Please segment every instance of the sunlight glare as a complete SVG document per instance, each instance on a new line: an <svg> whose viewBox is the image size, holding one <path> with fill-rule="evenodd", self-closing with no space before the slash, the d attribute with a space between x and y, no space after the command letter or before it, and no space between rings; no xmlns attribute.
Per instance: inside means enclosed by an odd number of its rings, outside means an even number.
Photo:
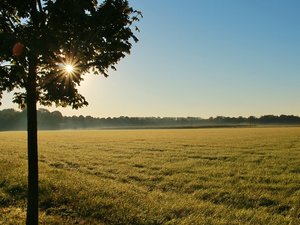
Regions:
<svg viewBox="0 0 300 225"><path fill-rule="evenodd" d="M65 67L66 72L68 73L72 73L74 69L74 67L70 64L66 64Z"/></svg>

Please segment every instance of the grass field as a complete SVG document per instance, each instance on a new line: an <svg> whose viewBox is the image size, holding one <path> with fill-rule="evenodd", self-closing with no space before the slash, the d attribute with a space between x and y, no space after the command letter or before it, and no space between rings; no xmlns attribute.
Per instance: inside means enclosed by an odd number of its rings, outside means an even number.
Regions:
<svg viewBox="0 0 300 225"><path fill-rule="evenodd" d="M213 224L246 224L295 225L300 223L300 128L237 128L215 129L173 130L69 131L39 132L40 186L40 219L42 224L169 224ZM0 137L0 224L24 224L25 218L27 170L26 136L25 132L1 132Z"/></svg>

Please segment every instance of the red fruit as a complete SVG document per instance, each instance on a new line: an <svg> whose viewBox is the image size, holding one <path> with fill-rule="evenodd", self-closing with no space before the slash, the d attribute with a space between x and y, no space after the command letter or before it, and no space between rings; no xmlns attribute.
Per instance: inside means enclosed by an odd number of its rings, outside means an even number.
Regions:
<svg viewBox="0 0 300 225"><path fill-rule="evenodd" d="M13 54L13 56L17 56L17 57L22 55L24 47L24 45L22 43L18 42L13 46L12 52Z"/></svg>

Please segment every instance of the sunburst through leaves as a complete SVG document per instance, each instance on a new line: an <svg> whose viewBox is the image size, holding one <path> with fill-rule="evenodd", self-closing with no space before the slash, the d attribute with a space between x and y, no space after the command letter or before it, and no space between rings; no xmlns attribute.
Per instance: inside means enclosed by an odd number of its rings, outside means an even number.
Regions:
<svg viewBox="0 0 300 225"><path fill-rule="evenodd" d="M72 73L74 69L74 66L70 64L66 64L65 67L66 72L68 73Z"/></svg>

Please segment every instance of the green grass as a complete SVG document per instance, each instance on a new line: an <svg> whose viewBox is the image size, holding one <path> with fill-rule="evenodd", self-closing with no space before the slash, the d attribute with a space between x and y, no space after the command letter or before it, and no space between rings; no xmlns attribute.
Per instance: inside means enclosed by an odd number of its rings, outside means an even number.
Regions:
<svg viewBox="0 0 300 225"><path fill-rule="evenodd" d="M295 225L300 223L300 128L249 128L173 130L67 131L39 132L40 185L40 224L142 224L148 225L163 224L169 225L176 224L229 224L246 224ZM2 132L0 138L0 224L25 224L27 166L26 134L22 132Z"/></svg>

